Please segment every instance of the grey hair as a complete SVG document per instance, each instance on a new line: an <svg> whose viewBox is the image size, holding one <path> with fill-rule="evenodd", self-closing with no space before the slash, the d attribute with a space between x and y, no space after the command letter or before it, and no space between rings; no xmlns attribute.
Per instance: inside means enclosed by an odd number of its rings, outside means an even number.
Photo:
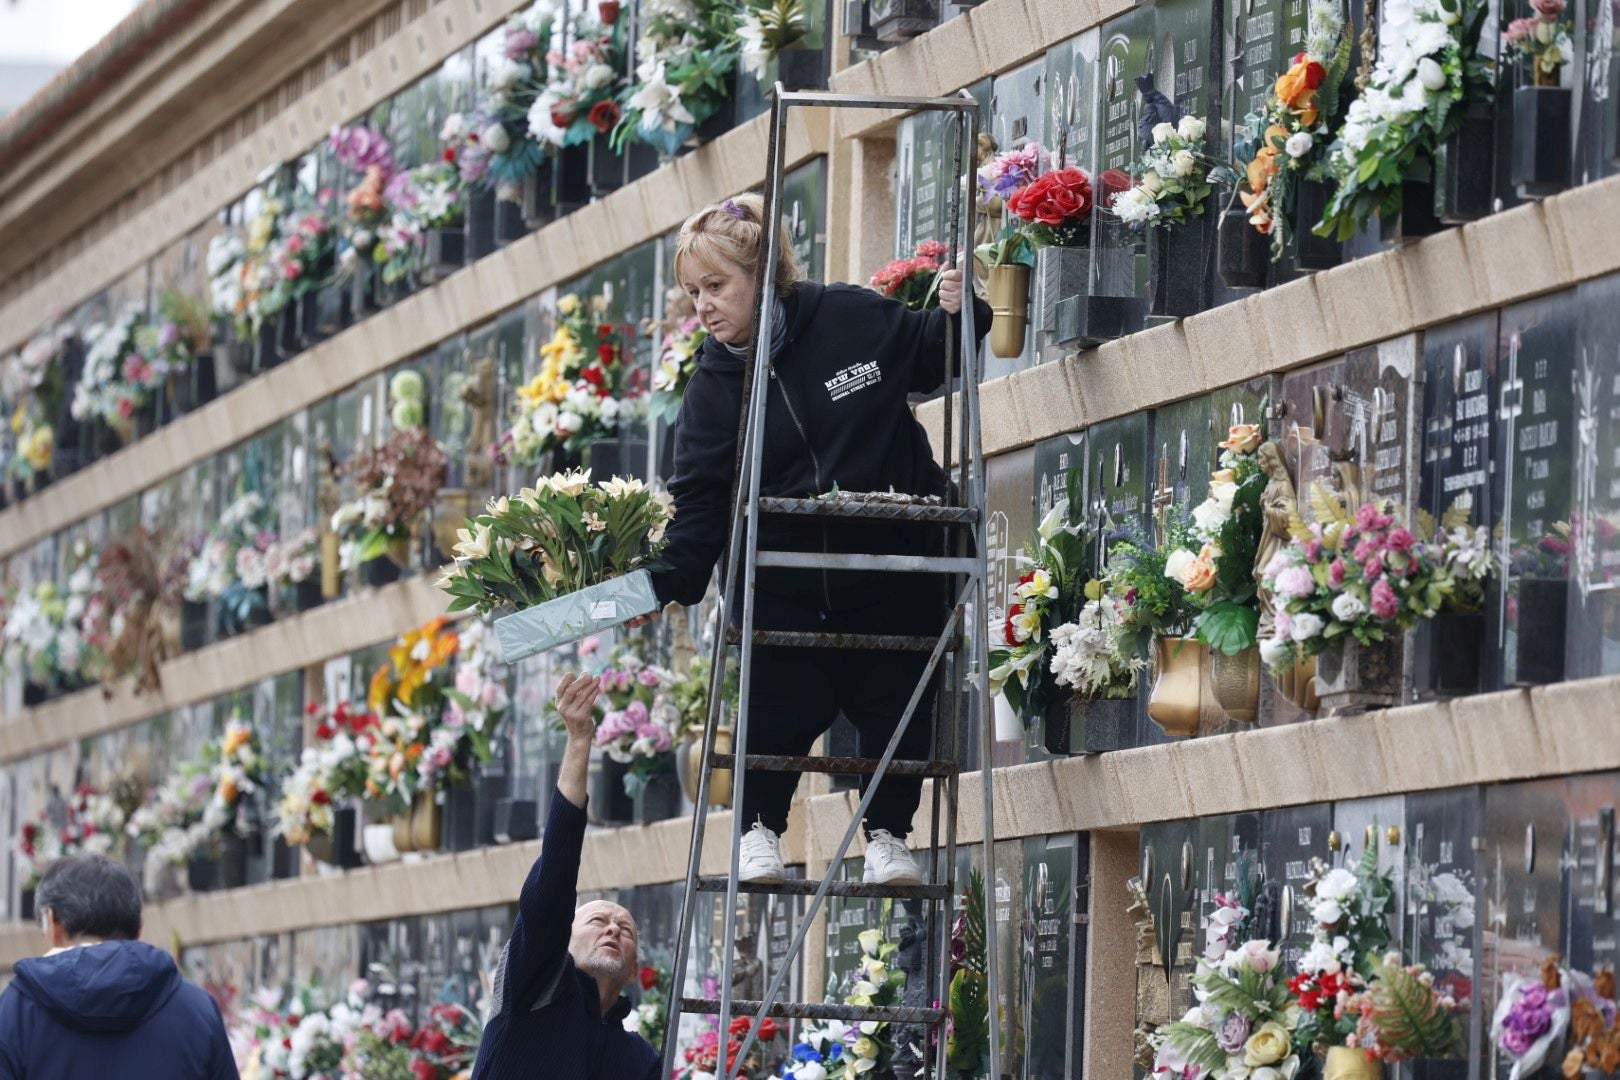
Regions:
<svg viewBox="0 0 1620 1080"><path fill-rule="evenodd" d="M71 938L90 937L117 940L133 940L139 938L141 930L142 902L140 887L128 870L121 864L101 855L82 855L59 859L46 870L36 890L36 905L41 912L49 910L56 923Z"/></svg>

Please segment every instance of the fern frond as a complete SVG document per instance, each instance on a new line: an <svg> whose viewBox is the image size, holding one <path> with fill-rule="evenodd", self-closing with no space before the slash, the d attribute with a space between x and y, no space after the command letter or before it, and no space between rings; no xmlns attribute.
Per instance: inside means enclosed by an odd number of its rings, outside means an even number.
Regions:
<svg viewBox="0 0 1620 1080"><path fill-rule="evenodd" d="M1219 1048L1214 1031L1177 1020L1160 1029L1168 1043L1189 1062L1211 1071L1226 1064L1227 1054Z"/></svg>
<svg viewBox="0 0 1620 1080"><path fill-rule="evenodd" d="M1472 516L1471 507L1460 506L1460 499L1454 499L1442 514L1441 525L1448 530L1453 530L1468 524Z"/></svg>
<svg viewBox="0 0 1620 1080"><path fill-rule="evenodd" d="M1329 523L1349 523L1352 519L1342 500L1319 482L1312 481L1309 494L1311 507L1317 521L1325 527Z"/></svg>
<svg viewBox="0 0 1620 1080"><path fill-rule="evenodd" d="M1301 541L1307 541L1312 537L1308 526L1301 515L1296 504L1289 512L1289 533L1292 538Z"/></svg>
<svg viewBox="0 0 1620 1080"><path fill-rule="evenodd" d="M1421 541L1432 542L1435 536L1436 521L1433 515L1426 510L1420 508L1416 513L1413 519L1413 532Z"/></svg>
<svg viewBox="0 0 1620 1080"><path fill-rule="evenodd" d="M1378 1033L1379 1042L1409 1057L1440 1058L1460 1056L1464 1047L1459 1019L1442 1006L1435 991L1410 971L1398 964L1384 964L1370 989L1373 1010L1371 1019Z"/></svg>
<svg viewBox="0 0 1620 1080"><path fill-rule="evenodd" d="M965 953L962 963L963 967L981 976L986 975L985 916L986 908L984 879L981 871L974 869L970 872L966 899L964 936Z"/></svg>

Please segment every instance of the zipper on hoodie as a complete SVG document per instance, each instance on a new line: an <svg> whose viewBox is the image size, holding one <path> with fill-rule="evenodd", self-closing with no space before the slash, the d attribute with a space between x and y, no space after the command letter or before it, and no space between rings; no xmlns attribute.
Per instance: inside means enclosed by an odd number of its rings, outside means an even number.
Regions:
<svg viewBox="0 0 1620 1080"><path fill-rule="evenodd" d="M769 376L772 382L776 384L788 412L810 456L818 495L822 493L823 483L818 456L796 411L786 390L785 382L779 379L773 360L768 365ZM832 609L828 571L824 568L821 573L824 603L824 618ZM824 555L829 551L828 526L824 521L821 526ZM786 345L791 346L790 340Z"/></svg>

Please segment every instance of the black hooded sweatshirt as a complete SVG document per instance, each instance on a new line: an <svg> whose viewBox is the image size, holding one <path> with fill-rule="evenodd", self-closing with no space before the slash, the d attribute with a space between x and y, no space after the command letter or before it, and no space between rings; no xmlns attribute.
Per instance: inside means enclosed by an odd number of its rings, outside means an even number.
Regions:
<svg viewBox="0 0 1620 1080"><path fill-rule="evenodd" d="M911 413L907 395L934 391L944 383L946 335L957 333L957 320L937 309L920 313L865 288L800 282L783 297L789 331L768 378L761 494L766 497L808 497L834 490L939 495L945 491L945 476L932 454L925 431ZM731 512L745 362L711 336L699 352L698 367L686 391L675 433L675 474L669 488L676 510L664 556L668 569L653 576L660 602L699 603L725 546ZM836 629L902 633L934 626L939 605L921 602L944 595L934 575L768 569L757 572L756 626L763 629ZM935 554L943 552L939 528L765 515L760 524L760 550ZM986 333L992 316L987 304L975 299L976 331ZM860 626L834 626L851 613L862 613Z"/></svg>

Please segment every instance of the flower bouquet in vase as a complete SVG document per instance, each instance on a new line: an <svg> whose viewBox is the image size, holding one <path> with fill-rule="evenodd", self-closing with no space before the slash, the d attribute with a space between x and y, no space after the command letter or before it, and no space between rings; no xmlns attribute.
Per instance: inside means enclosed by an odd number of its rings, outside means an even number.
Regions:
<svg viewBox="0 0 1620 1080"><path fill-rule="evenodd" d="M1563 67L1573 59L1574 51L1570 33L1572 23L1566 16L1567 0L1530 0L1531 17L1511 20L1502 35L1505 52L1518 56L1530 77L1529 84L1516 87L1513 99L1513 148L1511 181L1521 197L1535 198L1555 194L1570 185L1573 156L1571 152L1573 89L1560 85Z"/></svg>
<svg viewBox="0 0 1620 1080"><path fill-rule="evenodd" d="M1188 1080L1250 1080L1263 1070L1279 1080L1295 1077L1302 1065L1302 1046L1297 1028L1300 1016L1283 975L1280 950L1265 939L1249 940L1215 961L1200 959L1193 980L1198 1002L1182 1019L1160 1027L1153 1035L1155 1075L1175 1075Z"/></svg>
<svg viewBox="0 0 1620 1080"><path fill-rule="evenodd" d="M1376 1077L1382 1074L1381 1065L1403 1062L1428 1063L1452 1062L1461 1070L1466 1071L1467 1042L1461 1017L1468 1010L1451 996L1449 986L1439 982L1421 965L1404 965L1399 951L1391 951L1377 960L1365 990L1346 999L1341 1011L1355 1020L1355 1027L1345 1046L1333 1048L1343 1056L1352 1055L1356 1073Z"/></svg>
<svg viewBox="0 0 1620 1080"><path fill-rule="evenodd" d="M442 815L435 794L450 781L461 733L447 728L443 721L447 699L444 670L460 652L460 638L442 615L403 635L389 651L387 662L375 669L368 685L366 707L380 719L368 750L366 798L386 802L393 817L393 848L399 852L435 850L440 844Z"/></svg>
<svg viewBox="0 0 1620 1080"><path fill-rule="evenodd" d="M84 364L72 397L69 415L81 422L99 421L118 438L118 444L126 444L145 434L152 426L156 396L167 383L168 371L161 357L145 355L139 347L148 322L142 309L131 305L110 321L95 324L86 333L87 350Z"/></svg>
<svg viewBox="0 0 1620 1080"><path fill-rule="evenodd" d="M1455 586L1451 576L1433 552L1377 503L1363 504L1351 515L1337 497L1315 484L1310 493L1316 520L1309 525L1297 521L1290 540L1263 569L1262 587L1277 600L1272 636L1261 643L1261 658L1276 671L1290 667L1300 652L1318 657L1317 688L1323 706L1336 711L1393 705L1401 700L1402 632L1435 614Z"/></svg>
<svg viewBox="0 0 1620 1080"><path fill-rule="evenodd" d="M1148 705L1148 716L1172 738L1196 735L1208 690L1208 647L1188 633L1200 610L1188 599L1188 594L1170 564L1172 553L1197 547L1189 520L1183 514L1166 508L1157 514L1153 538L1134 528L1110 551L1103 578L1133 653L1139 655L1151 646L1155 677Z"/></svg>
<svg viewBox="0 0 1620 1080"><path fill-rule="evenodd" d="M938 282L948 250L944 243L929 240L918 243L913 256L892 261L875 273L869 281L869 286L887 297L898 300L912 310L928 310L938 306L937 293Z"/></svg>
<svg viewBox="0 0 1620 1080"><path fill-rule="evenodd" d="M441 445L424 424L421 376L412 371L402 371L391 380L393 430L381 446L361 452L342 469L354 477L360 496L340 507L331 520L331 530L341 538L340 560L343 569L377 563L386 557L392 573L367 576L371 584L384 584L397 578L399 570L410 564L410 542L448 477L448 459Z"/></svg>
<svg viewBox="0 0 1620 1080"><path fill-rule="evenodd" d="M1006 221L1007 209L1011 199L1047 169L1050 160L1043 145L1033 143L998 154L976 172L981 202L989 206L1002 203L1002 226L993 239L976 247L975 256L986 277L990 303L994 316L990 334L992 351L997 357L1014 358L1023 353L1028 321L1029 282L1035 259L1033 244L1022 224Z"/></svg>
<svg viewBox="0 0 1620 1080"><path fill-rule="evenodd" d="M673 775L674 736L681 714L670 693L676 680L666 668L646 662L640 639L631 639L615 649L601 675L603 696L598 706L597 728L592 742L616 768L603 771L605 776L617 776L625 796L639 804L644 804L658 781ZM678 807L665 805L656 808L657 817L652 816L652 808L642 805L636 819L646 821L671 816Z"/></svg>
<svg viewBox="0 0 1620 1080"><path fill-rule="evenodd" d="M213 399L217 392L217 375L212 354L213 340L213 322L207 299L172 289L164 292L158 301L158 317L144 325L137 333L137 348L154 369L165 374L167 383L158 393L161 423L182 415Z"/></svg>
<svg viewBox="0 0 1620 1080"><path fill-rule="evenodd" d="M1192 536L1199 546L1196 554L1184 547L1170 553L1165 571L1185 588L1189 601L1200 610L1192 625L1193 636L1209 648L1211 687L1217 704L1238 724L1252 724L1257 720L1261 681L1257 642L1259 618L1255 564L1263 527L1260 501L1269 480L1258 459L1265 433L1259 424L1234 424L1220 447L1219 468L1212 473L1208 498L1192 511Z"/></svg>
<svg viewBox="0 0 1620 1080"><path fill-rule="evenodd" d="M494 625L503 660L510 664L538 652L657 610L649 569L655 567L674 505L665 493L652 491L639 480L615 478L593 484L583 470L545 476L513 496L491 500L483 514L468 520L453 564L438 583L452 596L450 611L471 609L483 614L499 614Z"/></svg>
<svg viewBox="0 0 1620 1080"><path fill-rule="evenodd" d="M1005 208L1024 223L1023 229L1036 250L1036 263L1041 286L1041 326L1056 338L1057 334L1057 308L1060 301L1086 293L1090 270L1091 215L1094 202L1091 175L1081 168L1061 164L1061 159L1049 170L1007 198Z"/></svg>
<svg viewBox="0 0 1620 1080"><path fill-rule="evenodd" d="M360 865L356 812L350 803L364 795L369 774L368 753L379 724L378 717L361 707L343 703L331 710L312 702L305 711L313 727L294 773L282 782L273 832L289 845L304 845L316 859L341 868Z"/></svg>
<svg viewBox="0 0 1620 1080"><path fill-rule="evenodd" d="M1469 525L1470 510L1454 505L1443 514L1438 529L1430 514L1418 512L1415 532L1434 551L1453 584L1419 642L1426 636L1427 691L1437 697L1477 692L1481 685L1481 661L1484 650L1486 591L1499 563L1487 527Z"/></svg>
<svg viewBox="0 0 1620 1080"><path fill-rule="evenodd" d="M729 128L735 115L736 28L741 6L714 0L653 0L640 8L635 79L621 93L623 113L611 135L611 147L621 154L632 139L646 143L668 158L693 136L711 137Z"/></svg>

